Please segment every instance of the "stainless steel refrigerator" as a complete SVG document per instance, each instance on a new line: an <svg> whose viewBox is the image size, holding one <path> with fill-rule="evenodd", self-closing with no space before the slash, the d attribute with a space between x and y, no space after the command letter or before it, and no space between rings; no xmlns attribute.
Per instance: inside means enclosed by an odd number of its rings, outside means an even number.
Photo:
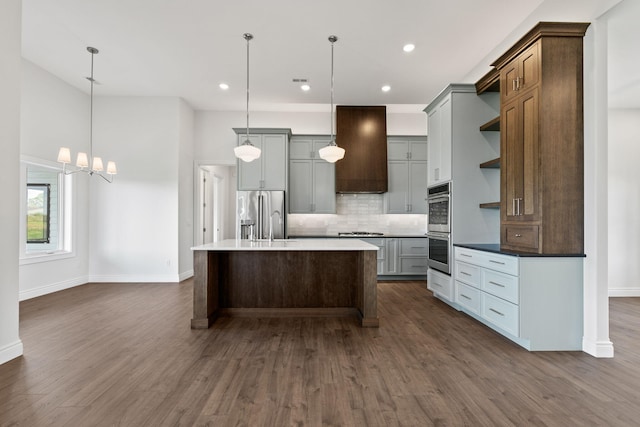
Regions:
<svg viewBox="0 0 640 427"><path fill-rule="evenodd" d="M267 191L257 190L255 191L237 191L237 198L236 208L237 218L237 225L236 238L241 239L248 239L252 238L261 239L270 239L270 230L272 230L274 239L282 239L286 238L286 224L285 195L285 191Z"/></svg>

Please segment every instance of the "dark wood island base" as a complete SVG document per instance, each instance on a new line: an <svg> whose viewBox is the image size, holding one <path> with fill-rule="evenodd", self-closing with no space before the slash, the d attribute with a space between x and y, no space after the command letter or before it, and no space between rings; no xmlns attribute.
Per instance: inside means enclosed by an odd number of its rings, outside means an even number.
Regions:
<svg viewBox="0 0 640 427"><path fill-rule="evenodd" d="M377 306L377 296L376 251L372 250L243 250L234 249L226 251L222 249L205 250L201 247L194 251L195 270L192 329L205 329L211 326L219 315L263 317L358 317L361 327L378 327Z"/></svg>

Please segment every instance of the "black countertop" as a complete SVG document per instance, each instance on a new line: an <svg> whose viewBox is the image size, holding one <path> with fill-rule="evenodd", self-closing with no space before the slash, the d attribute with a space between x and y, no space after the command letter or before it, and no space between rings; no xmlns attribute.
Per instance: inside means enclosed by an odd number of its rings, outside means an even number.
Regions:
<svg viewBox="0 0 640 427"><path fill-rule="evenodd" d="M545 254L531 253L521 252L510 250L503 250L498 243L493 244L471 243L454 243L454 246L494 253L514 256L523 257L586 257L586 254Z"/></svg>

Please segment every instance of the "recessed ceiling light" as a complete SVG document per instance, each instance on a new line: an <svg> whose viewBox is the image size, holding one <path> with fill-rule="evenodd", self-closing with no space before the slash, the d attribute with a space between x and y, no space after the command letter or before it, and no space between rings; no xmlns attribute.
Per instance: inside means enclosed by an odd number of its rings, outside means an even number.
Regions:
<svg viewBox="0 0 640 427"><path fill-rule="evenodd" d="M415 45L413 44L407 44L403 46L403 50L406 52L411 52L415 49Z"/></svg>
<svg viewBox="0 0 640 427"><path fill-rule="evenodd" d="M305 91L305 92L310 90L310 86L308 84L304 84L299 87L304 91Z"/></svg>
<svg viewBox="0 0 640 427"><path fill-rule="evenodd" d="M225 90L229 89L229 85L225 83L220 83L219 86L220 89Z"/></svg>
<svg viewBox="0 0 640 427"><path fill-rule="evenodd" d="M382 86L381 90L384 92L386 92L390 91L391 87L389 85L386 85Z"/></svg>

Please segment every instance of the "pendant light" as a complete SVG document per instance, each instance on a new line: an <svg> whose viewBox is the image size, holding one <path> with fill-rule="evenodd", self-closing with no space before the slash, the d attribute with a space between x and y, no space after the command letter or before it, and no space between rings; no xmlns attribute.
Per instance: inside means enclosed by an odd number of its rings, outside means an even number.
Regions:
<svg viewBox="0 0 640 427"><path fill-rule="evenodd" d="M330 110L331 130L330 141L328 145L320 149L319 152L320 157L328 162L333 163L343 158L345 154L345 150L336 144L333 133L333 106L334 84L334 44L338 39L335 35L331 35L328 39L331 44L331 105Z"/></svg>
<svg viewBox="0 0 640 427"><path fill-rule="evenodd" d="M90 82L90 146L89 155L84 152L78 152L76 160L76 169L71 170L67 169L67 164L71 164L71 153L69 147L60 147L58 154L57 161L63 164L63 173L67 175L79 172L83 172L87 173L91 176L95 174L99 176L109 183L113 182L114 177L117 173L117 168L115 162L111 161L107 162L106 176L105 176L103 163L101 157L93 157L93 149L92 145L93 135L93 103L94 85L95 81L94 76L94 55L99 53L98 49L91 47L86 47L87 51L91 54L91 76L87 78ZM92 161L89 166L89 157Z"/></svg>
<svg viewBox="0 0 640 427"><path fill-rule="evenodd" d="M235 156L245 162L250 162L260 157L261 152L260 148L256 147L250 142L249 135L249 43L253 36L251 33L245 33L243 36L247 43L247 68L246 101L246 139L244 143L234 148Z"/></svg>

